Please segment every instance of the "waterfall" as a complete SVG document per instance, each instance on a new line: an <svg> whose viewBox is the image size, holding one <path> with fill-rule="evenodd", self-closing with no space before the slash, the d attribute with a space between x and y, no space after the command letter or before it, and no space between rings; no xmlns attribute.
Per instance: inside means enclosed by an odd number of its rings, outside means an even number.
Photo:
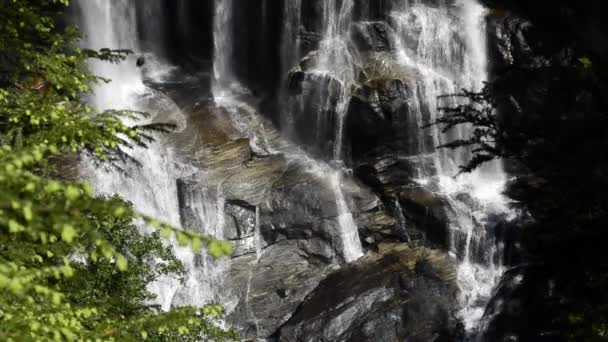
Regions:
<svg viewBox="0 0 608 342"><path fill-rule="evenodd" d="M215 12L213 25L214 35L214 55L213 64L214 78L212 88L213 95L216 100L230 95L230 90L233 86L235 80L233 72L233 31L232 27L233 9L233 0L215 0Z"/></svg>
<svg viewBox="0 0 608 342"><path fill-rule="evenodd" d="M437 97L467 89L479 90L488 78L483 7L475 0L433 1L433 6L421 0L392 0L386 14L387 34L391 47L388 59L413 72L404 81L410 89L408 120L415 122L407 133L417 141L414 156L433 161L418 165L418 184L444 197L449 203L450 252L458 262L457 279L460 290L461 317L472 335L503 269L499 259L500 247L488 226L491 215L508 213L506 199L500 194L506 179L499 161L472 173L452 178L471 155L471 150L435 150L436 146L471 134L468 126L443 134L436 128L422 129L439 116L438 105L456 105L458 100ZM283 0L283 17L279 67L285 76L277 93L282 133L292 145L280 144L268 136L250 92L241 85L236 69L235 45L239 37L234 37L236 0L214 0L213 36L214 40L212 95L219 114L227 116L233 129L248 140L255 159L281 155L289 163L298 163L317 178L335 199L335 226L329 235L346 263L357 261L364 253L356 222L351 211L352 201L347 192L349 149L345 135L350 104L359 81L364 52L358 51L352 37L354 24L368 23L378 18L357 18L354 0L320 1L316 18L304 18L308 0ZM221 179L215 188L210 183L207 171L184 162L173 146L172 136L158 136L148 149L135 148L129 153L143 164L142 168L129 167L130 177L94 169L90 164L82 164L83 172L101 194L119 193L140 211L177 226L189 226L217 238L224 237L226 201ZM138 15L152 16L162 8L162 0L147 0L146 4L127 0L77 0L88 48L126 48L153 58L163 50L161 29L150 24L138 25ZM143 69L135 67L135 56L118 65L93 61L91 67L97 74L112 79L112 84L97 87L91 103L101 110L109 108L141 110L151 112L150 122L177 122L182 130L186 125L184 116L176 104L161 93L146 87L145 80L160 77L172 68L155 62ZM218 262L188 249L175 247L176 254L188 269L184 285L173 279L163 279L150 285L164 310L181 305L203 305L209 302L235 303L224 294L222 273L230 261ZM256 256L249 266L244 298L247 314L257 326L264 318L253 311L250 298L255 271L265 258L265 203L255 203L255 232L248 252ZM300 64L306 64L303 89L297 94L289 94L287 73L305 68ZM398 198L394 200L394 213L405 239L410 240L406 218ZM313 123L307 133L310 141L303 142L295 135L303 120ZM180 8L187 8L186 1L180 0ZM146 10L139 13L137 3ZM148 36L145 44L139 39Z"/></svg>
<svg viewBox="0 0 608 342"><path fill-rule="evenodd" d="M326 97L320 100L327 110L336 110L337 132L333 149L336 168L313 167L317 170L325 170L323 177L330 176L328 183L335 195L336 201L339 243L343 254L343 259L347 262L353 261L364 255L358 233L358 229L341 188L342 171L342 144L343 126L350 99L350 87L354 79L354 72L351 67L352 61L346 44L352 16L353 0L347 0L339 4L329 1L323 3L323 15L324 35L323 40L327 53L320 54L317 66L319 73L333 76L342 85L338 92L328 91ZM214 22L214 75L213 96L217 105L226 109L231 116L236 128L250 138L250 144L254 152L264 155L282 153L268 143L265 137L252 133L251 125L243 122L255 122L250 106L240 101L238 96L249 93L239 83L233 71L234 59L233 51L234 37L232 36L233 0L216 0ZM289 27L283 45L283 57L287 59L296 59L297 53L287 52L293 42L297 47L297 32L292 25L300 23L300 11L294 5L301 5L300 1L296 1L292 4L287 4L285 11L288 20L295 20ZM317 164L317 162L298 153L294 154L287 153L287 159L296 159L300 162ZM332 108L333 96L339 96L338 105ZM348 66L343 72L335 73L336 69L342 65ZM261 238L256 234L256 245L259 246L257 239ZM283 60L283 66L289 61ZM265 147L260 147L259 140ZM244 115L251 116L245 119Z"/></svg>
<svg viewBox="0 0 608 342"><path fill-rule="evenodd" d="M93 167L92 163L85 162L81 165L82 173L94 186L97 194L118 194L134 205L134 209L177 227L181 227L182 219L180 205L187 208L198 223L200 232L221 239L221 220L223 209L220 195L216 203L205 186L183 190L181 202L178 193L177 180L198 174L204 183L205 175L181 164L179 156L171 146L170 136L156 135L156 140L146 148L135 147L126 151L141 163L141 167L125 165L127 175L116 172L108 172ZM105 62L93 61L90 66L94 73L112 80L110 84L96 87L94 96L90 101L99 109L125 109L149 112L150 116L145 122L175 123L178 127L177 133L185 128L185 118L175 103L163 94L144 85L144 79L166 74L172 67L157 63L145 70L136 67L135 57L131 57L118 65ZM112 48L129 49L138 54L142 53L137 28L137 16L136 3L128 0L81 0L76 3L82 27L86 35L85 46L89 48ZM163 278L149 285L149 289L158 296L156 301L165 311L176 305L202 305L218 300L216 289L221 286L219 275L221 268L204 253L196 255L188 248L179 247L174 243L176 256L183 262L187 273L184 286L174 278ZM147 0L148 10L159 9L160 0ZM142 224L141 230L149 229Z"/></svg>
<svg viewBox="0 0 608 342"><path fill-rule="evenodd" d="M408 1L394 7L391 16L396 24L395 44L399 62L416 69L421 77L412 85L415 90L415 104L412 108L419 127L437 119L439 105L458 105L454 99L444 98L440 104L437 96L457 93L461 89L480 90L487 78L487 59L484 18L485 10L476 0L457 0L452 7L444 3L434 8L415 1ZM454 178L460 165L464 165L471 157L471 150L461 149L457 150L441 150L434 153L435 170L421 169L419 173L425 184L436 183L438 191L448 199L454 211L450 225L451 252L459 259L458 280L461 291L461 314L467 331L473 331L481 318L483 311L502 272L497 253L496 240L486 228L488 215L508 212L506 200L501 193L506 177L499 162L485 166L474 172ZM438 146L455 139L466 138L471 133L470 128L462 126L443 135L435 126L431 132L434 145ZM463 194L469 194L479 207L473 207L457 198ZM473 260L472 254L481 249L483 255ZM418 32L418 36L412 36L412 32ZM425 134L420 132L410 132L419 135ZM422 146L424 150L429 150L428 146Z"/></svg>
<svg viewBox="0 0 608 342"><path fill-rule="evenodd" d="M301 57L301 49L300 30L302 21L301 12L302 0L294 0L285 2L283 14L283 21L281 47L281 75L283 75L283 80L279 84L278 94L279 98L279 103L284 112L281 116L280 127L283 132L288 136L293 136L295 125L294 119L295 113L300 112L301 99L296 96L291 96L288 91L289 76L289 71L296 65Z"/></svg>
<svg viewBox="0 0 608 342"><path fill-rule="evenodd" d="M344 123L351 96L350 92L351 86L354 82L353 58L350 54L347 44L347 39L352 21L353 0L346 0L339 2L323 1L323 16L322 21L325 26L320 44L317 68L318 72L329 75L340 83L338 92L329 91L326 98L321 100L327 111L334 110L336 118L336 129L333 153L333 159L338 165L342 165L343 155ZM352 262L363 255L362 247L357 228L352 215L346 203L341 187L341 173L338 169L331 176L332 188L335 194L338 210L338 221L344 259L348 262ZM338 97L332 105L333 96Z"/></svg>
<svg viewBox="0 0 608 342"><path fill-rule="evenodd" d="M179 226L179 213L177 207L176 193L171 160L172 151L168 150L160 140L146 149L135 147L129 153L145 165L141 168L129 166L129 171L135 174L131 177L124 177L117 174L94 170L88 170L99 193L119 193L136 205L136 209L146 214L162 218L169 223ZM134 58L130 57L124 62L119 64L97 61L92 61L90 66L95 74L111 79L111 84L96 86L92 102L100 111L109 108L115 109L148 110L151 115L148 121L171 122L183 125L183 117L178 107L169 99L162 94L146 87L143 82L144 76L141 69L136 67ZM123 0L83 0L76 3L81 14L83 30L86 36L84 43L88 48L113 48L130 49L136 53L140 52L140 46L138 41L136 9L134 2Z"/></svg>
<svg viewBox="0 0 608 342"><path fill-rule="evenodd" d="M317 77L328 80L327 89L313 90L309 93L287 101L286 104L291 126L295 125L291 116L300 115L305 110L304 101L312 101L320 104L317 125L318 133L326 130L327 121L322 117L326 114L333 113L335 122L329 125L336 128L333 134L332 162L337 168L330 170L330 186L336 198L340 243L345 261L352 262L363 255L363 250L354 218L348 206L341 187L343 160L344 123L351 97L351 87L354 83L355 76L354 69L354 60L348 45L349 41L350 29L352 23L354 2L350 0L336 2L332 1L322 1L321 30L322 34L313 74ZM299 52L299 42L294 27L299 27L300 21L300 10L297 6L301 6L300 0L286 6L285 14L288 19L296 21L290 25L286 23L283 44L283 63L293 65ZM288 126L284 133L292 134L294 127ZM319 137L318 141L322 142L324 137Z"/></svg>
<svg viewBox="0 0 608 342"><path fill-rule="evenodd" d="M341 189L341 181L342 175L340 171L332 171L331 178L332 189L336 197L338 213L338 223L344 261L348 262L352 262L363 256L362 246L358 232L358 228L348 207L343 193Z"/></svg>
<svg viewBox="0 0 608 342"><path fill-rule="evenodd" d="M256 259L258 260L261 258L262 254L262 247L260 227L260 211L259 207L256 207L255 212L255 225L254 240L256 255Z"/></svg>
<svg viewBox="0 0 608 342"><path fill-rule="evenodd" d="M108 48L116 48L129 49L136 52L140 49L137 37L137 26L136 9L131 0L116 1L96 0L78 1L77 5L81 13L80 17L83 23L82 27L85 35L85 43L87 47L95 49ZM129 58L127 62L117 65L101 61L92 61L90 66L95 73L112 80L111 84L94 87L95 97L91 100L98 109L119 108L133 106L133 94L142 92L144 87L142 81L142 75L140 70L136 68L133 60Z"/></svg>

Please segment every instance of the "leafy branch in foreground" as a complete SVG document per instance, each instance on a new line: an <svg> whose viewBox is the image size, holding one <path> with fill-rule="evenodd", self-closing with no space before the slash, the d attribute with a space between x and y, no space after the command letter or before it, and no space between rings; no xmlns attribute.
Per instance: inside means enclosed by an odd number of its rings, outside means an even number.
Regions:
<svg viewBox="0 0 608 342"><path fill-rule="evenodd" d="M180 245L189 246L198 252L204 248L215 258L230 254L230 244L180 230L138 213L118 197L101 197L95 195L91 186L83 182L62 180L62 175L55 172L51 161L66 154L88 155L100 166L120 168L123 163L136 162L127 152L131 146L147 146L157 132L168 132L173 126L165 124L125 124L144 118L146 113L116 110L99 112L81 99L83 94L90 93L94 84L109 81L88 72L87 65L89 57L117 63L125 58L127 51L105 49L97 52L78 48L79 34L75 28L59 29L54 23L69 2L64 0L0 1L0 17L4 18L0 30L0 172L0 334L1 341L81 340L102 341L187 341L236 339L235 335L218 327L216 320L224 311L214 304L201 309L188 307L162 312L149 304L155 298L145 287L161 275L181 275L184 268L163 239L175 238ZM146 233L137 228L139 223L155 228Z"/></svg>
<svg viewBox="0 0 608 342"><path fill-rule="evenodd" d="M477 93L465 90L458 94L450 94L439 96L439 99L449 98L460 104L453 106L439 106L438 111L443 115L433 122L426 126L441 126L441 133L446 133L450 130L465 124L472 125L472 131L469 137L454 140L437 147L450 149L467 148L472 148L473 157L464 165L459 166L461 173L471 172L483 164L496 159L508 157L506 151L500 148L506 139L505 132L496 118L496 102L493 97L489 96L490 89L487 85L482 91Z"/></svg>

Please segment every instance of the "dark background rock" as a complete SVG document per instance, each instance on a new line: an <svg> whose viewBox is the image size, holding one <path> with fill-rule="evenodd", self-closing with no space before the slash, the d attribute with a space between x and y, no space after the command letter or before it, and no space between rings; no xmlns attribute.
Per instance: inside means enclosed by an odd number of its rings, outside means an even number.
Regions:
<svg viewBox="0 0 608 342"><path fill-rule="evenodd" d="M523 266L509 270L504 274L493 298L488 305L481 326L483 340L502 342L512 341L523 342L564 342L568 339L561 334L561 330L568 324L568 319L560 308L562 299L555 295L554 284L539 266Z"/></svg>

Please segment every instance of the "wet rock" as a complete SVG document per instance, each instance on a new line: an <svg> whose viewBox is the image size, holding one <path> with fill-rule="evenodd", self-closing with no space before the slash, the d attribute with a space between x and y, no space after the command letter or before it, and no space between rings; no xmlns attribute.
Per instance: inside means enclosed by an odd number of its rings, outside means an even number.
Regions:
<svg viewBox="0 0 608 342"><path fill-rule="evenodd" d="M488 21L488 27L490 40L489 44L491 56L491 64L496 72L505 68L516 64L521 65L535 65L540 66L548 61L537 60L535 54L526 37L533 30L533 26L531 22L507 12L495 11Z"/></svg>
<svg viewBox="0 0 608 342"><path fill-rule="evenodd" d="M416 82L420 77L419 72L398 62L392 54L385 52L369 52L362 54L363 63L359 70L357 84L353 92L346 121L346 138L352 150L352 157L356 162L368 158L370 154L378 155L378 151L390 151L397 152L403 155L413 155L425 150L424 146L434 146L424 133L420 139L421 128L417 117L413 114L412 107L415 103Z"/></svg>
<svg viewBox="0 0 608 342"><path fill-rule="evenodd" d="M225 228L225 238L231 240L244 239L253 236L256 223L255 213L256 207L244 201L231 200L226 202L224 211L226 216L225 226L230 228Z"/></svg>
<svg viewBox="0 0 608 342"><path fill-rule="evenodd" d="M48 160L55 173L54 177L55 176L59 179L67 181L77 181L81 176L82 178L80 164L81 161L79 155L65 153L57 156L53 156ZM0 139L0 143L2 142Z"/></svg>
<svg viewBox="0 0 608 342"><path fill-rule="evenodd" d="M293 118L293 138L311 154L328 159L333 155L333 149L335 145L336 135L337 114L335 109L340 101L349 100L344 97L346 89L343 87L351 87L351 84L343 84L336 76L340 74L339 70L328 72L315 70L317 59L317 51L310 53L301 60L299 65L293 68L288 75L288 91L294 96L298 95L303 107ZM349 69L350 66L343 66Z"/></svg>
<svg viewBox="0 0 608 342"><path fill-rule="evenodd" d="M448 230L452 209L448 200L444 197L419 184L414 180L417 176L418 169L427 167L432 171L432 162L423 158L405 158L387 154L383 156L371 159L369 163L360 164L355 170L355 175L375 191L377 195L381 198L385 208L390 208L395 211L395 201L398 200L402 211L404 228L396 226L390 235L398 237L404 241L410 239L428 242L432 245L441 248L446 248L449 234ZM369 237L368 233L364 231L364 236ZM398 217L396 211L393 217Z"/></svg>
<svg viewBox="0 0 608 342"><path fill-rule="evenodd" d="M229 114L226 110L212 106L206 106L201 108L194 109L189 113L187 126L184 131L172 135L171 139L179 154L186 162L203 170L224 170L224 172L235 172L254 157L248 139L243 137L232 125Z"/></svg>
<svg viewBox="0 0 608 342"><path fill-rule="evenodd" d="M348 296L354 298L352 304L336 294L336 316L327 316L327 323L335 327L343 309L354 317L349 331L334 336L352 336L398 338L405 336L425 338L429 336L442 336L452 323L450 304L442 301L440 293L450 293L453 289L452 280L437 253L431 252L437 259L428 265L419 262L423 254L383 245L387 241L405 240L399 231L400 226L390 206L383 204L381 199L399 197L411 182L418 164L382 150L381 157L368 159L369 177L354 177L344 172L339 190L334 183L335 169L327 165L294 155L279 153L263 146L287 146L273 128L255 120L246 123L251 130L239 130L234 118L249 120L256 114L245 108L224 109L212 106L191 111L186 130L172 139L183 162L201 169L196 173L182 178L178 183L182 221L193 226L205 226L197 212L199 202L215 204L224 200L224 230L220 234L233 243L235 253L225 266L227 271L222 283L230 297L229 323L240 329L244 338L266 338L278 331L288 333L284 325L311 303L305 300L322 280L326 288L335 278L322 279L345 263L343 238L340 234L339 209L337 205L338 192L342 194L368 250L379 250L354 269L348 266L345 286L353 286ZM393 101L399 101L401 88L398 82L392 85L388 82L382 84L380 112L390 111ZM425 296L430 298L431 305L426 309L417 303ZM363 165L354 175L364 175ZM246 110L237 115L230 110ZM335 82L326 78L323 82ZM361 285L352 285L360 280Z"/></svg>
<svg viewBox="0 0 608 342"><path fill-rule="evenodd" d="M264 202L269 192L273 185L287 169L287 162L284 157L279 155L265 158L257 158L244 164L235 173L223 173L224 177L221 186L224 193L227 199L245 201L256 207Z"/></svg>
<svg viewBox="0 0 608 342"><path fill-rule="evenodd" d="M334 254L341 255L341 238L338 233L340 231L338 221L339 210L336 203L336 192L329 180L308 171L300 165L295 164L290 167L274 185L261 211L262 233L266 241L273 243L286 239L307 239L316 238L326 241L333 249ZM375 194L365 187L347 177L343 179L341 190L353 215L356 216L374 209L380 204L379 199Z"/></svg>
<svg viewBox="0 0 608 342"><path fill-rule="evenodd" d="M384 210L376 210L378 211L368 212L358 215L356 219L357 226L359 230L360 238L369 245L377 245L379 242L389 240L398 240L401 236L398 231L398 221Z"/></svg>
<svg viewBox="0 0 608 342"><path fill-rule="evenodd" d="M397 139L404 127L408 125L408 98L406 86L401 80L385 79L366 83L357 90L354 97L350 100L348 115L346 121L346 139L350 145L353 157L356 160L367 154L380 146L391 146L395 148L403 148L402 140Z"/></svg>
<svg viewBox="0 0 608 342"><path fill-rule="evenodd" d="M389 51L393 48L390 37L390 32L391 28L384 22L358 22L353 25L351 33L351 38L360 52L373 51Z"/></svg>
<svg viewBox="0 0 608 342"><path fill-rule="evenodd" d="M205 232L205 223L199 214L199 209L197 205L202 203L205 199L203 197L204 190L200 186L199 184L189 179L178 179L176 183L177 189L178 202L180 213L181 226L184 227L195 230L201 233Z"/></svg>
<svg viewBox="0 0 608 342"><path fill-rule="evenodd" d="M501 256L503 265L512 267L523 264L528 256L525 252L523 247L524 227L530 226L532 221L530 218L523 215L514 220L507 220L500 217L493 227L495 236L497 236L497 241L501 241L502 245L501 248L503 252Z"/></svg>
<svg viewBox="0 0 608 342"><path fill-rule="evenodd" d="M407 219L415 224L418 231L422 232L422 238L435 246L443 248L448 248L449 226L452 214L452 209L448 200L444 197L421 186L411 186L401 191L398 195L398 199L401 206L404 210L404 214Z"/></svg>
<svg viewBox="0 0 608 342"><path fill-rule="evenodd" d="M298 95L302 93L303 89L303 83L305 79L306 75L299 66L289 71L287 78L288 79L287 84L288 89L291 95Z"/></svg>
<svg viewBox="0 0 608 342"><path fill-rule="evenodd" d="M402 245L383 245L378 252L363 258L356 262L329 275L319 285L306 299L291 318L275 334L278 341L370 341L374 340L391 341L430 341L451 336L456 326L454 299L457 291L454 282L454 268L450 261L435 251L420 249L411 249ZM421 271L417 264L428 261L428 267Z"/></svg>
<svg viewBox="0 0 608 342"><path fill-rule="evenodd" d="M402 189L406 188L408 185L413 184L413 180L416 176L416 171L417 165L410 160L388 152L388 153L368 160L355 168L355 175L367 185L371 187L376 193L382 197L393 197ZM379 151L380 154L387 151Z"/></svg>
<svg viewBox="0 0 608 342"><path fill-rule="evenodd" d="M337 267L336 259L318 256L324 254L323 250L329 250L323 241L312 239L283 241L265 248L258 261L255 254L249 254L232 259L226 283L231 293L237 296L239 300L235 310L227 318L230 323L240 327L242 338L259 338L268 337L285 322L289 319L303 300L331 270Z"/></svg>

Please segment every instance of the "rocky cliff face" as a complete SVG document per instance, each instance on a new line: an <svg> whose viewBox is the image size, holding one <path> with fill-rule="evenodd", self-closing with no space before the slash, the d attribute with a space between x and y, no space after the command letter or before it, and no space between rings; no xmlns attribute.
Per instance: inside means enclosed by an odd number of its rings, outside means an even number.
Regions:
<svg viewBox="0 0 608 342"><path fill-rule="evenodd" d="M220 291L230 304L228 321L238 328L244 338L275 338L281 341L305 340L364 341L376 336L384 336L389 340L411 339L421 341L457 333L460 329L457 316L455 266L445 252L447 233L447 201L427 190L414 187L406 166L388 156L374 164L373 174L357 173L344 179L341 185L368 256L346 267L339 230L339 216L335 195L328 183L328 165L305 158L297 152L298 148L282 138L269 121L246 104L248 100L243 98L237 114L183 95L191 84L156 85L175 100L187 116L187 128L170 139L184 161L205 170L205 174L196 173L187 178L178 180L177 186L182 226L201 227L205 225L199 214L201 202L223 200L223 237L233 242L234 255L223 267ZM239 131L235 118L252 121L245 126L252 131ZM393 197L398 195L404 206L396 208ZM285 153L270 153L271 148L282 148ZM200 260L199 267L210 267ZM429 250L424 245L437 247Z"/></svg>
<svg viewBox="0 0 608 342"><path fill-rule="evenodd" d="M158 1L167 14L163 47L158 47L140 15L142 46L164 51L164 57L179 66L178 70L156 79L143 72L152 97L162 94L176 104L171 113L179 112L180 130L164 139L150 163L143 162L153 179L169 169L163 189L152 188L158 179L115 181L126 198L133 191L135 206L171 202L176 212L156 210L168 220L233 243L234 253L230 260L216 261L180 250L190 272L186 285L173 285L160 289L167 307L218 301L227 307L226 322L238 329L244 339L276 341L454 341L473 331L479 309L484 306L500 266L497 239L501 218L493 220L488 199L476 195L478 183L451 179L467 151L455 155L435 149L447 138L435 128L423 128L437 117L437 96L480 85L486 77L481 8L474 0L444 1L345 0L341 1L216 0L203 2L187 1ZM467 132L448 132L449 138L458 138ZM225 25L211 25L221 15ZM166 107L154 120L162 120ZM217 51L218 46L228 46L227 51Z"/></svg>

